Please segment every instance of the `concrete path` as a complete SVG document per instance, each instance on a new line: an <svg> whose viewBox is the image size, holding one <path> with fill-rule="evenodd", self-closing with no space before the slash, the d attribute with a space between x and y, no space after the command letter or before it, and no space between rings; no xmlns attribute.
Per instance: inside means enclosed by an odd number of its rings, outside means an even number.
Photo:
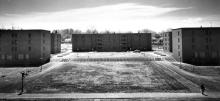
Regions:
<svg viewBox="0 0 220 101"><path fill-rule="evenodd" d="M199 93L75 93L57 94L28 94L18 95L15 93L0 93L0 99L118 99L139 98L176 98L186 98L190 99L197 98L219 98L220 100L220 92L214 92L212 93L207 93L207 96L205 96Z"/></svg>

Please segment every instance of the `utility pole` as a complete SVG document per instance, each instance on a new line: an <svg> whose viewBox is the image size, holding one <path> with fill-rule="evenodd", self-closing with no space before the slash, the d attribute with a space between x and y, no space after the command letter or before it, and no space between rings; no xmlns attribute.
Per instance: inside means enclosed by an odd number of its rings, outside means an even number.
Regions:
<svg viewBox="0 0 220 101"><path fill-rule="evenodd" d="M181 62L181 56L180 58L180 69L182 65Z"/></svg>
<svg viewBox="0 0 220 101"><path fill-rule="evenodd" d="M24 79L28 74L29 73L22 71L24 72L20 72L22 77L21 78L22 81L21 84L22 82L21 87L21 92L17 95L22 95L24 91Z"/></svg>
<svg viewBox="0 0 220 101"><path fill-rule="evenodd" d="M42 64L41 64L40 68L40 72L42 72ZM43 58L40 58L41 62L42 63Z"/></svg>

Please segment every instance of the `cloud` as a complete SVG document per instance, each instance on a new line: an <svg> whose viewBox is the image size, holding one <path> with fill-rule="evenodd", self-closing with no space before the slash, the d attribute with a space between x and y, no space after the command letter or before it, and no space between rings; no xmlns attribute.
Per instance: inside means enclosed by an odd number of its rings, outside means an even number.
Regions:
<svg viewBox="0 0 220 101"><path fill-rule="evenodd" d="M89 28L95 28L99 30L104 30L125 31L136 31L141 29L146 28L157 30L160 30L167 26L164 23L168 24L169 22L162 18L161 17L160 15L166 13L183 9L189 9L187 8L172 8L174 7L165 8L153 6L147 6L134 3L121 3L123 4L109 5L90 8L82 8L63 11L56 12L42 13L33 13L25 15L7 15L7 18L0 19L1 23L5 21L2 21L7 19L7 22L4 23L10 22L14 24L13 25L22 27L23 28L37 28L48 29L53 30L51 29L73 28L78 29L85 30ZM9 19L9 18L13 18L14 19Z"/></svg>

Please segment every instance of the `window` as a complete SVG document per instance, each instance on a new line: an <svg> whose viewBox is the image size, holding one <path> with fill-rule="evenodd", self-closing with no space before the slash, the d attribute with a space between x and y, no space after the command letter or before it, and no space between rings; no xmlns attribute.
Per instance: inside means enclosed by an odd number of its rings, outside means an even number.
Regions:
<svg viewBox="0 0 220 101"><path fill-rule="evenodd" d="M12 40L11 44L12 42L12 45L17 45L17 40Z"/></svg>
<svg viewBox="0 0 220 101"><path fill-rule="evenodd" d="M2 61L3 60L5 60L5 55L3 53L1 56Z"/></svg>
<svg viewBox="0 0 220 101"><path fill-rule="evenodd" d="M196 42L195 41L195 38L193 36L192 38L192 43Z"/></svg>
<svg viewBox="0 0 220 101"><path fill-rule="evenodd" d="M19 60L23 60L24 59L24 55L23 54L19 54L18 57Z"/></svg>
<svg viewBox="0 0 220 101"><path fill-rule="evenodd" d="M45 40L43 40L43 44L45 44Z"/></svg>
<svg viewBox="0 0 220 101"><path fill-rule="evenodd" d="M209 38L206 38L206 43L210 42L209 41Z"/></svg>
<svg viewBox="0 0 220 101"><path fill-rule="evenodd" d="M178 49L180 49L180 45L178 45Z"/></svg>
<svg viewBox="0 0 220 101"><path fill-rule="evenodd" d="M27 55L26 53L25 58L25 59L29 59L30 58L28 53Z"/></svg>
<svg viewBox="0 0 220 101"><path fill-rule="evenodd" d="M207 36L209 35L208 31L205 32Z"/></svg>
<svg viewBox="0 0 220 101"><path fill-rule="evenodd" d="M12 60L12 56L11 55L7 55L6 59L7 57L7 60Z"/></svg>
<svg viewBox="0 0 220 101"><path fill-rule="evenodd" d="M97 41L103 41L101 39L97 39Z"/></svg>
<svg viewBox="0 0 220 101"><path fill-rule="evenodd" d="M206 49L209 50L209 46L207 45L206 44Z"/></svg>
<svg viewBox="0 0 220 101"><path fill-rule="evenodd" d="M178 42L180 42L180 39L178 37Z"/></svg>
<svg viewBox="0 0 220 101"><path fill-rule="evenodd" d="M126 41L126 39L122 39L122 41Z"/></svg>
<svg viewBox="0 0 220 101"><path fill-rule="evenodd" d="M192 49L195 49L195 45L192 45Z"/></svg>
<svg viewBox="0 0 220 101"><path fill-rule="evenodd" d="M198 57L198 53L196 51L194 54L195 59L196 58Z"/></svg>
<svg viewBox="0 0 220 101"><path fill-rule="evenodd" d="M17 47L12 47L11 50L12 51L14 52L17 51Z"/></svg>
<svg viewBox="0 0 220 101"><path fill-rule="evenodd" d="M28 44L31 44L31 40L28 40Z"/></svg>
<svg viewBox="0 0 220 101"><path fill-rule="evenodd" d="M194 36L194 31L192 31L192 36Z"/></svg>
<svg viewBox="0 0 220 101"><path fill-rule="evenodd" d="M101 46L102 44L103 43L99 43L97 44Z"/></svg>
<svg viewBox="0 0 220 101"><path fill-rule="evenodd" d="M212 42L211 36L209 39L209 42Z"/></svg>
<svg viewBox="0 0 220 101"><path fill-rule="evenodd" d="M216 58L217 56L217 52L212 52L212 58Z"/></svg>
<svg viewBox="0 0 220 101"><path fill-rule="evenodd" d="M128 43L122 43L122 45L126 45Z"/></svg>
<svg viewBox="0 0 220 101"><path fill-rule="evenodd" d="M45 47L43 47L43 51L45 51Z"/></svg>
<svg viewBox="0 0 220 101"><path fill-rule="evenodd" d="M43 33L43 37L45 37L45 33Z"/></svg>
<svg viewBox="0 0 220 101"><path fill-rule="evenodd" d="M28 33L28 38L31 38L31 33Z"/></svg>
<svg viewBox="0 0 220 101"><path fill-rule="evenodd" d="M205 57L205 53L204 52L200 52L200 55L203 59Z"/></svg>
<svg viewBox="0 0 220 101"><path fill-rule="evenodd" d="M180 32L178 30L178 36L180 36Z"/></svg>
<svg viewBox="0 0 220 101"><path fill-rule="evenodd" d="M122 47L122 49L127 49L127 47Z"/></svg>
<svg viewBox="0 0 220 101"><path fill-rule="evenodd" d="M29 45L28 50L29 51L31 51L31 47Z"/></svg>
<svg viewBox="0 0 220 101"><path fill-rule="evenodd" d="M180 51L178 51L178 56L180 56Z"/></svg>
<svg viewBox="0 0 220 101"><path fill-rule="evenodd" d="M11 36L13 38L17 38L17 34L16 33L12 33Z"/></svg>

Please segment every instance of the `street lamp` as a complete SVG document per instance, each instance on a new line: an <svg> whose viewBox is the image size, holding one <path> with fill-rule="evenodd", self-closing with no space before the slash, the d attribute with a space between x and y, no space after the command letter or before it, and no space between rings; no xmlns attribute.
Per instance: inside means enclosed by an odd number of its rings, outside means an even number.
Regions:
<svg viewBox="0 0 220 101"><path fill-rule="evenodd" d="M182 60L180 56L180 69L182 65L181 63L181 59Z"/></svg>
<svg viewBox="0 0 220 101"><path fill-rule="evenodd" d="M24 91L24 79L28 74L29 73L23 71L21 72L20 72L22 77L22 81L21 84L22 82L21 87L21 92L17 95L22 95Z"/></svg>
<svg viewBox="0 0 220 101"><path fill-rule="evenodd" d="M43 58L41 56L40 61L41 61L40 72L42 72L42 62Z"/></svg>

